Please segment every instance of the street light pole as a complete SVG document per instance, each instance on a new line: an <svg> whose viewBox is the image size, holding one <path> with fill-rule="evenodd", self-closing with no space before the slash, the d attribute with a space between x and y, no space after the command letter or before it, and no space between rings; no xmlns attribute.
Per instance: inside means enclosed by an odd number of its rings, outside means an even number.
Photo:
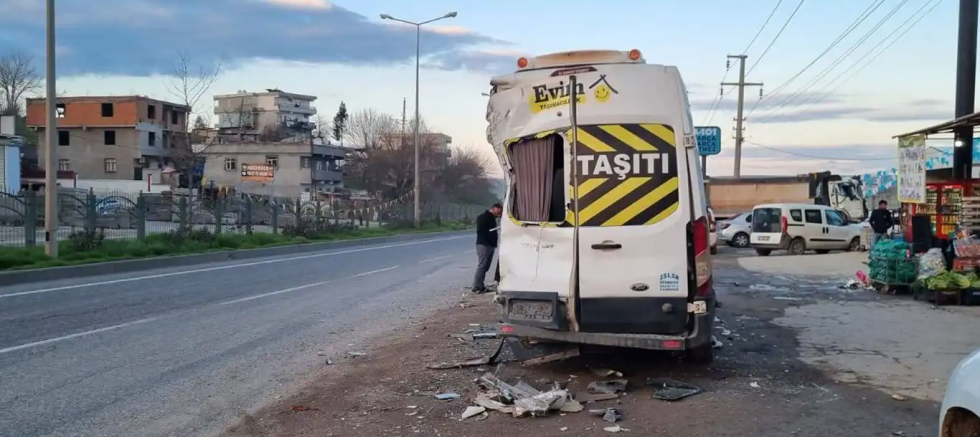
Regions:
<svg viewBox="0 0 980 437"><path fill-rule="evenodd" d="M57 230L58 226L58 189L57 184L58 162L56 154L57 148L55 142L58 138L57 132L56 79L55 58L56 54L55 33L55 0L47 0L46 5L46 95L45 156L45 254L53 258L58 256Z"/></svg>
<svg viewBox="0 0 980 437"><path fill-rule="evenodd" d="M387 14L381 14L381 19L395 21L415 26L416 28L416 60L415 83L415 104L414 137L414 223L416 228L421 227L420 194L420 111L419 107L420 93L420 39L422 26L442 19L453 18L457 16L457 12L451 12L440 17L421 22L413 22L396 18Z"/></svg>

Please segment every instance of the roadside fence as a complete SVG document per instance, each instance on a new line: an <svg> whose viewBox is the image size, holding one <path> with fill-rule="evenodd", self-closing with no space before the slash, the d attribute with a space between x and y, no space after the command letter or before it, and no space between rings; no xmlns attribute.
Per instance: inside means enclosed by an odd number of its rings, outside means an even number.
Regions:
<svg viewBox="0 0 980 437"><path fill-rule="evenodd" d="M410 195L373 205L343 200L327 201L261 196L239 193L232 195L191 199L187 196L172 192L154 193L101 192L67 189L61 189L58 201L58 240L66 240L73 232L103 230L106 239L143 239L149 234L185 230L206 229L214 233L277 233L312 223L342 225L353 228L392 227L412 226L414 219L414 210ZM44 243L44 191L27 191L16 194L0 193L0 246L36 246ZM428 203L421 205L422 220L428 222L472 222L486 206L446 203Z"/></svg>

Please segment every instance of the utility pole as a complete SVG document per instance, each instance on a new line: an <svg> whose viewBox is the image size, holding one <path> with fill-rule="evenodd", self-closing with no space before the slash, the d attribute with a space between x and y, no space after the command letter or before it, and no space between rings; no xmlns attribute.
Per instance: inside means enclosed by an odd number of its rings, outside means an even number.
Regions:
<svg viewBox="0 0 980 437"><path fill-rule="evenodd" d="M955 118L968 115L974 112L974 106L976 87L977 53L978 19L980 12L978 6L979 0L960 0L959 10L956 80ZM973 126L959 127L954 130L953 177L957 180L966 180L972 178L973 136Z"/></svg>
<svg viewBox="0 0 980 437"><path fill-rule="evenodd" d="M405 143L406 130L407 124L407 98L403 98L403 108L401 122L401 146L404 147Z"/></svg>
<svg viewBox="0 0 980 437"><path fill-rule="evenodd" d="M58 162L56 154L57 148L56 142L58 138L57 127L57 103L55 58L56 54L55 33L55 0L46 0L46 104L45 149L45 254L53 258L58 257L58 242L57 238L58 220L58 188L57 184Z"/></svg>
<svg viewBox="0 0 980 437"><path fill-rule="evenodd" d="M743 54L741 55L727 55L728 60L738 59L739 65L739 79L737 83L723 82L721 86L738 86L738 95L735 134L735 148L734 177L740 180L741 152L742 144L744 140L743 131L743 115L744 107L745 87L750 86L762 87L764 83L745 83L746 68L745 63L747 56Z"/></svg>

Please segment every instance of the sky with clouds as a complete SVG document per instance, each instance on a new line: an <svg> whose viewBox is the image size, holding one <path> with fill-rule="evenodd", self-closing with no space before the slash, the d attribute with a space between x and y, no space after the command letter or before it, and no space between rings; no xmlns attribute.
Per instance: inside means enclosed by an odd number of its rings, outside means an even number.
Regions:
<svg viewBox="0 0 980 437"><path fill-rule="evenodd" d="M737 80L737 63L726 69L726 54L747 53L748 82L763 82L761 100L758 88L746 88L746 143L743 149L743 174L782 174L826 170L855 174L895 166L894 135L953 117L957 2L950 0L697 0L607 0L603 2L564 0L469 2L430 0L426 2L291 0L57 0L58 89L68 95L143 95L170 100L166 76L181 51L202 66L223 58L225 71L212 94L271 88L318 96L317 110L331 118L342 100L352 112L365 107L400 115L404 98L413 109L415 28L379 19L380 13L411 21L424 21L456 10L459 16L422 27L421 112L431 126L452 136L457 146L477 148L492 158L485 136L486 93L491 75L512 70L521 55L585 49L641 49L648 62L678 65L688 84L696 124L720 126L724 132L723 153L708 160L709 175L731 175L736 92L726 87L720 100L719 82ZM0 51L17 50L35 55L40 67L44 52L44 0L0 0ZM208 95L197 110L211 111Z"/></svg>

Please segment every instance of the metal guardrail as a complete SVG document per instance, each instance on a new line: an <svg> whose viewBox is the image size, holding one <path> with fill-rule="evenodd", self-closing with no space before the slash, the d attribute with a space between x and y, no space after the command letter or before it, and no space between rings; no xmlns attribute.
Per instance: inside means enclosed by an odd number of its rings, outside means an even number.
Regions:
<svg viewBox="0 0 980 437"><path fill-rule="evenodd" d="M156 193L97 192L80 190L63 190L59 195L59 228L55 235L58 240L66 240L73 232L103 230L107 239L144 239L148 234L163 233L184 229L207 229L215 233L279 233L285 228L309 221L334 223L369 228L392 223L409 222L413 219L412 203L387 202L377 206L361 206L338 201L303 201L296 199L239 194L225 197L194 199L166 192ZM37 246L44 242L44 192L25 191L18 194L0 193L0 246ZM421 206L422 219L426 221L472 221L486 206L445 203L428 203Z"/></svg>

